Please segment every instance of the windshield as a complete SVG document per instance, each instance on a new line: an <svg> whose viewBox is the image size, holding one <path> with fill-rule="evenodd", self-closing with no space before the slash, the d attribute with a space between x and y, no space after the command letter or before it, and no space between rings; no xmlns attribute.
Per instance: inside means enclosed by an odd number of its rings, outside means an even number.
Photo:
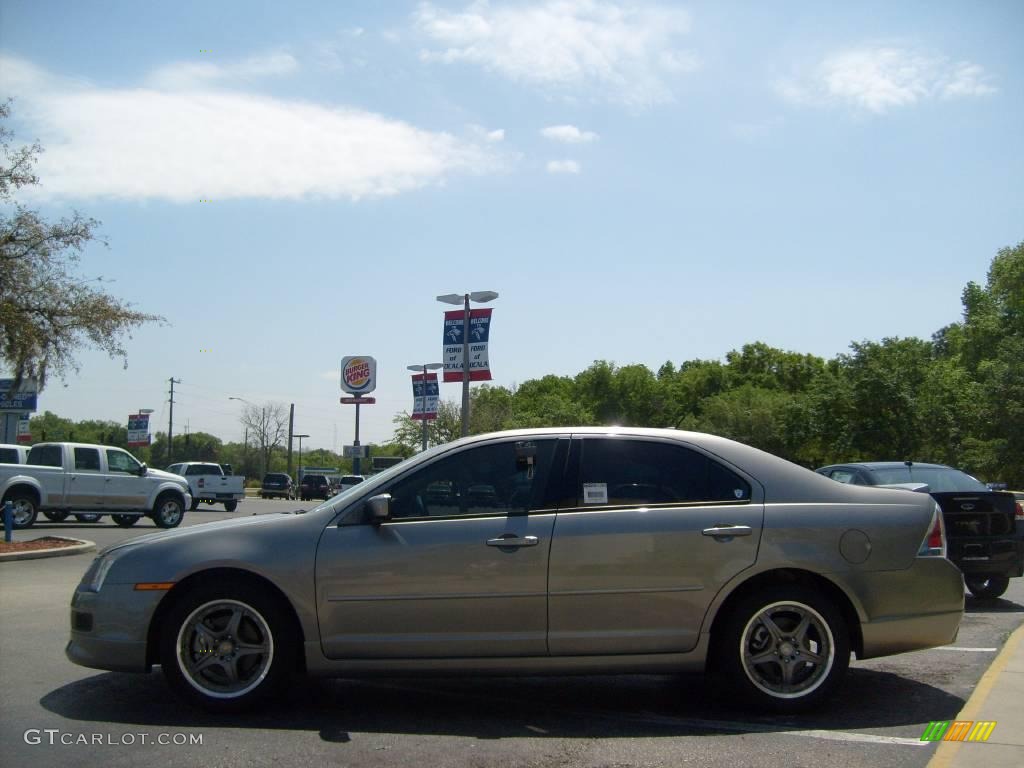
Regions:
<svg viewBox="0 0 1024 768"><path fill-rule="evenodd" d="M988 488L976 479L958 470L946 467L898 467L872 470L880 485L886 485L908 483L927 483L931 492L956 492L960 491L975 492L988 492Z"/></svg>

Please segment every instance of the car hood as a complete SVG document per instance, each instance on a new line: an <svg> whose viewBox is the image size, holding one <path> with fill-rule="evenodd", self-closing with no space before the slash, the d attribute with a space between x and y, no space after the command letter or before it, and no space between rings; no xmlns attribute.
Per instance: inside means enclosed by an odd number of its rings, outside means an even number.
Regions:
<svg viewBox="0 0 1024 768"><path fill-rule="evenodd" d="M252 529L256 527L277 524L284 524L297 520L298 516L288 513L255 515L208 522L144 535L128 541L115 544L102 550L101 555L112 551L154 545L176 540L184 541L199 537L206 539L213 536L233 535L244 528Z"/></svg>
<svg viewBox="0 0 1024 768"><path fill-rule="evenodd" d="M183 476L162 470L147 467L146 476L166 481L173 481L181 484L183 483L187 485L187 481Z"/></svg>

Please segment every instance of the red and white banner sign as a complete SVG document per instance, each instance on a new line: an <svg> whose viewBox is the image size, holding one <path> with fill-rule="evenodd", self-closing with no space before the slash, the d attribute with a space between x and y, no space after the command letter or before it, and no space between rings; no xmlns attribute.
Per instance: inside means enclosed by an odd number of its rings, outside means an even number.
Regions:
<svg viewBox="0 0 1024 768"><path fill-rule="evenodd" d="M149 422L149 414L129 414L127 433L127 445L130 447L141 447L150 445Z"/></svg>
<svg viewBox="0 0 1024 768"><path fill-rule="evenodd" d="M433 420L437 418L439 394L438 378L436 373L420 374L412 375L414 398L413 412L411 418L415 420Z"/></svg>
<svg viewBox="0 0 1024 768"><path fill-rule="evenodd" d="M489 367L488 348L492 309L471 309L468 338L469 346L469 368L471 381L488 381L492 379ZM465 337L464 328L464 310L445 311L443 356L444 368L444 382L461 382L463 378L464 350Z"/></svg>

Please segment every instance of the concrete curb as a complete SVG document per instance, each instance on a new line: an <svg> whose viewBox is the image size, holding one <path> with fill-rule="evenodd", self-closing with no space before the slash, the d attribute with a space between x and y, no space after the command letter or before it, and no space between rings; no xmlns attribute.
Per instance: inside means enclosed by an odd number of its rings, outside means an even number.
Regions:
<svg viewBox="0 0 1024 768"><path fill-rule="evenodd" d="M0 553L0 562L49 558L76 555L96 550L96 544L91 541L55 536L50 536L54 538L76 542L74 546L16 552Z"/></svg>
<svg viewBox="0 0 1024 768"><path fill-rule="evenodd" d="M1001 674L1017 650L1018 646L1024 638L1024 624L1012 633L995 659L982 676L964 707L957 716L957 720L974 720L988 699ZM955 763L959 751L963 743L958 742L943 742L939 743L937 750L927 765L927 768L947 768Z"/></svg>

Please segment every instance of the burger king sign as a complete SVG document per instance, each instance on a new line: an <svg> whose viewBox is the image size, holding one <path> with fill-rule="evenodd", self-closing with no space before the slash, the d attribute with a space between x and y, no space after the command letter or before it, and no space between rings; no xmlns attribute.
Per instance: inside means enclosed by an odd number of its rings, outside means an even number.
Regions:
<svg viewBox="0 0 1024 768"><path fill-rule="evenodd" d="M348 356L341 359L341 376L340 381L341 389L354 395L368 394L376 388L376 362L374 358L366 356Z"/></svg>

